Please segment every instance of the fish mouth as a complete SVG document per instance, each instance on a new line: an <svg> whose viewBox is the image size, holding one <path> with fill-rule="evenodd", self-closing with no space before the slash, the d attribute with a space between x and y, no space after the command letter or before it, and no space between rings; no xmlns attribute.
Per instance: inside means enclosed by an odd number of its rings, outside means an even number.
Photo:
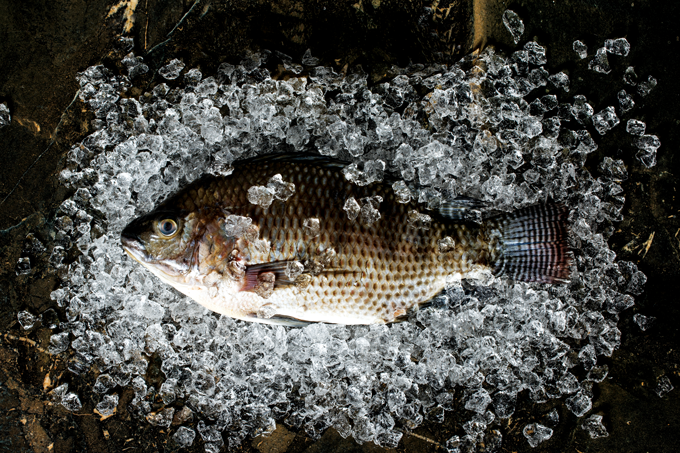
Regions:
<svg viewBox="0 0 680 453"><path fill-rule="evenodd" d="M136 261L143 265L146 260L147 254L139 238L135 235L128 231L123 231L121 234L121 241L123 250L132 258Z"/></svg>

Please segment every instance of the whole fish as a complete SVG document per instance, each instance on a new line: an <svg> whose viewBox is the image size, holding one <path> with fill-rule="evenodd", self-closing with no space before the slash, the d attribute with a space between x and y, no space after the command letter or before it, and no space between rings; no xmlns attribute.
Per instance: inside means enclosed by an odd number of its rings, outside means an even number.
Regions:
<svg viewBox="0 0 680 453"><path fill-rule="evenodd" d="M428 215L420 205L404 198L405 185L376 182L361 186L348 181L339 163L319 156L280 156L237 163L231 175L200 179L159 205L155 210L132 221L122 233L123 250L158 277L210 310L238 319L288 325L301 325L311 322L350 324L386 323L402 320L411 312L429 301L445 288L447 276L459 272L462 276L485 269L512 279L531 282L558 283L568 282L570 263L566 207L554 204L538 205L476 221L467 220L478 206L473 199L460 198L444 203Z"/></svg>

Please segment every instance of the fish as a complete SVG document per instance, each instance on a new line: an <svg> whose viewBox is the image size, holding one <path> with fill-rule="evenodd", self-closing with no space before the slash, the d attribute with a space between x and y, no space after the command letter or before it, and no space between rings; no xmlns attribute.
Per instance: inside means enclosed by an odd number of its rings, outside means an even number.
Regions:
<svg viewBox="0 0 680 453"><path fill-rule="evenodd" d="M465 278L480 271L517 281L557 284L569 282L572 256L569 246L568 208L560 204L548 203L526 207L510 212L485 212L483 202L460 196L430 210L405 196L406 183L391 180L387 171L384 180L358 185L346 178L345 164L324 156L280 155L235 162L231 175L202 177L128 224L121 233L123 251L160 279L208 309L236 319L297 327L317 322L340 324L372 324L400 322L444 291L451 275Z"/></svg>

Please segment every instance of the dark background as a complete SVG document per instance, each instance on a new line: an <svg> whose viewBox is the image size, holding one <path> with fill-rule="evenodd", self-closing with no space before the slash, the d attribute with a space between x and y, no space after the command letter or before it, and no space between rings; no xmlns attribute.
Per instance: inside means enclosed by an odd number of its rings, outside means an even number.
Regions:
<svg viewBox="0 0 680 453"><path fill-rule="evenodd" d="M37 314L51 308L64 315L48 297L59 281L46 267L47 252L27 249L26 234L32 233L49 247L52 227L48 218L69 193L54 178L69 147L88 134L88 115L80 101L72 102L77 89L75 74L98 62L116 68L121 55L115 43L121 35L134 37L136 54L144 56L151 70L140 86L145 91L153 87L155 71L173 57L210 75L222 61L238 62L246 51L279 50L299 61L307 47L324 64L338 68L361 64L373 84L389 76L390 65L454 61L477 45L493 45L510 53L516 47L499 19L504 10L511 7L523 19L526 29L519 46L532 38L548 48L548 71L567 71L571 81L570 95L584 94L597 111L609 105L619 106L615 94L624 87L621 77L626 66L633 65L640 79L652 74L659 84L645 99L635 95L636 108L621 118L623 123L599 140L600 147L588 164L593 175L603 155L625 160L630 176L624 184L626 199L624 218L609 242L619 258L634 261L648 277L646 291L621 317L622 345L611 358L601 360L609 365L609 378L594 387L593 413L602 414L610 437L593 440L579 427L582 421L569 412L561 401L537 405L522 397L512 418L501 423L504 451L605 452L677 451L680 440L680 403L677 389L660 399L654 391L659 377L666 375L676 387L680 386L678 333L680 281L680 203L677 199L680 89L675 86L680 80L680 3L632 0L438 1L377 0L339 1L252 0L218 1L143 0L120 3L118 11L109 15L115 0L80 0L24 1L0 0L0 102L8 102L13 123L0 132L0 451L25 452L146 452L172 450L174 427L167 431L133 419L125 409L132 395L123 391L116 415L104 420L92 412L97 401L91 390L91 376L72 387L80 395L84 409L74 414L51 402L45 391L61 383L69 357L53 357L45 352L51 331L39 325L25 333L15 320L22 309ZM272 437L244 443L243 451L282 452L381 451L372 444L360 446L330 430L317 442L280 426ZM461 434L466 415L464 409L447 415L444 424L428 423L403 438L399 451L434 451L453 434ZM587 70L587 60L578 60L571 46L576 38L588 44L590 56L608 38L626 37L633 47L627 57L608 56L613 71L608 76ZM646 170L636 159L624 123L631 117L647 122L647 132L661 139L657 166ZM555 406L561 415L552 439L531 450L520 431L525 424L538 421ZM33 270L29 276L15 276L17 258L30 255ZM643 333L632 320L634 313L657 317L652 327ZM199 438L190 450L204 451Z"/></svg>

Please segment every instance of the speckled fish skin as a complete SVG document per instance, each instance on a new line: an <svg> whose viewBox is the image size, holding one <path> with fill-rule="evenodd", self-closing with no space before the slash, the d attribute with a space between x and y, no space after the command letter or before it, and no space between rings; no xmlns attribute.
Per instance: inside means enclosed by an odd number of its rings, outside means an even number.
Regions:
<svg viewBox="0 0 680 453"><path fill-rule="evenodd" d="M210 177L197 181L162 204L153 212L133 221L122 234L124 250L163 280L211 310L239 319L269 323L286 323L291 320L348 324L388 323L399 319L443 290L448 276L457 272L463 274L490 267L498 258L498 222L474 223L457 223L434 214L429 229L417 228L407 222L408 212L415 210L425 213L424 208L416 203L398 203L391 185L384 183L374 183L361 187L347 181L339 167L315 162L290 162L273 160L238 164L230 176ZM276 174L295 186L294 194L284 201L276 200L266 209L248 202L248 188L265 185ZM379 206L380 218L369 226L360 219L350 220L343 206L351 196L358 201L376 195L383 198ZM229 215L251 218L253 224L237 238L225 233L225 220ZM176 219L179 231L170 240L160 237L158 224L165 218ZM283 270L288 262L305 263L304 273L291 281ZM305 219L319 218L320 232L315 238L304 225ZM448 235L456 246L443 254L438 243ZM319 263L325 264L319 273Z"/></svg>

